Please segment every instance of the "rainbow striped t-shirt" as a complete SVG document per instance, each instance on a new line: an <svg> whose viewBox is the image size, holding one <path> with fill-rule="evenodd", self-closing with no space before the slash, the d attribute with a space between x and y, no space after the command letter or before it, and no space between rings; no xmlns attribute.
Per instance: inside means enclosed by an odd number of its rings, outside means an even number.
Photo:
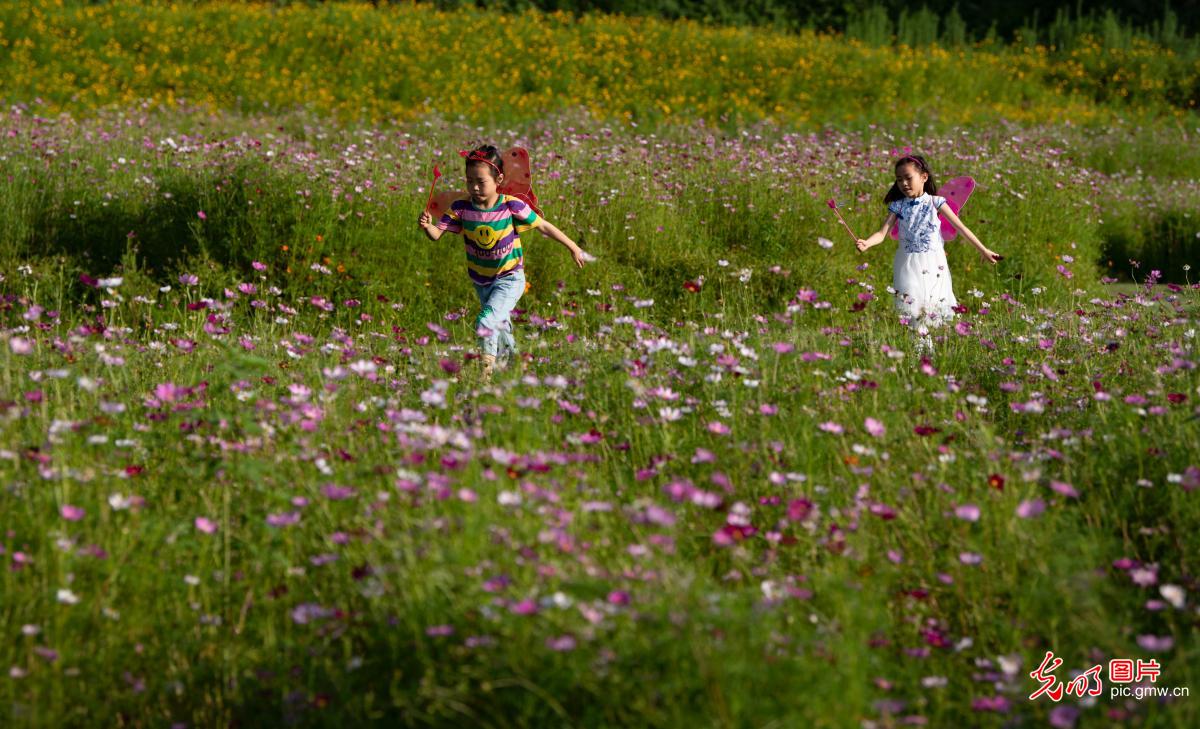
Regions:
<svg viewBox="0 0 1200 729"><path fill-rule="evenodd" d="M502 194L494 207L482 211L468 200L455 200L437 224L438 228L463 235L468 272L473 282L479 285L489 285L498 278L523 269L523 253L519 234L541 225L541 219L529 204L519 198Z"/></svg>

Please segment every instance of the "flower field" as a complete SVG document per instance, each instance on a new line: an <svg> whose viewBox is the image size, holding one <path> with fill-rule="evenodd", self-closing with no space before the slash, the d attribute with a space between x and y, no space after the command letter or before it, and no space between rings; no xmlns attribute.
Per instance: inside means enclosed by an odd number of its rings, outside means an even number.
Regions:
<svg viewBox="0 0 1200 729"><path fill-rule="evenodd" d="M928 112L867 68L950 63L950 51L875 49L816 34L793 35L597 17L536 16L563 41L528 65L528 88L493 108L481 97L459 109L437 96L470 62L441 14L427 7L79 5L38 2L26 16L4 7L0 80L11 101L0 121L0 726L887 727L916 726L1192 727L1200 717L1194 695L1142 696L1141 688L1200 688L1200 378L1196 331L1200 313L1200 130L1154 67L1129 82L1136 103L1101 97L1088 60L1076 81L1041 50L968 48L954 69L982 101L909 123L871 112L874 104ZM459 185L460 149L481 142L527 147L545 216L597 258L584 270L538 235L525 242L530 289L517 307L518 359L484 383L475 351L474 300L457 243L429 243L414 226L435 164ZM966 245L947 245L959 310L928 348L892 311L890 252L857 253L826 201L862 236L879 227L895 158L920 150L942 180L969 174L979 183L961 217L1004 261L988 267ZM604 89L577 64L645 66L644 49L732 59L713 85L671 60L675 80L622 74ZM1112 681L1111 660L1157 661L1157 680ZM1047 651L1064 661L1048 673L1069 693L1031 699ZM215 58L218 28L238 51ZM507 28L534 18L478 15ZM879 97L856 96L853 77L872 84ZM606 39L588 59L586 34Z"/></svg>

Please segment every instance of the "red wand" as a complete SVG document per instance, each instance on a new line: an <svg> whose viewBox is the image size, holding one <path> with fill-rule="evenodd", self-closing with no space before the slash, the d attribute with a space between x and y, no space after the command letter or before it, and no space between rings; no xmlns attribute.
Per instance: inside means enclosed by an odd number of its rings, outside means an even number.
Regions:
<svg viewBox="0 0 1200 729"><path fill-rule="evenodd" d="M836 214L838 219L852 239L857 242L859 238L855 235L846 222L837 207L836 201L833 199L829 199L826 203Z"/></svg>
<svg viewBox="0 0 1200 729"><path fill-rule="evenodd" d="M424 210L428 210L433 196L437 181L442 176L436 163L433 168L433 178L430 189L426 205Z"/></svg>

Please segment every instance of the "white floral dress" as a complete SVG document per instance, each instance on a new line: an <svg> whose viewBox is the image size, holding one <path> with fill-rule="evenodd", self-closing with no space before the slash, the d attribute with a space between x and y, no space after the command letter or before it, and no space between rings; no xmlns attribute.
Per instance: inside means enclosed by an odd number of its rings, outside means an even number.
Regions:
<svg viewBox="0 0 1200 729"><path fill-rule="evenodd" d="M898 217L899 243L894 260L893 284L896 308L914 324L933 325L953 318L957 304L952 288L952 283L936 210L946 202L945 198L926 193L916 198L907 198L889 203L888 210Z"/></svg>

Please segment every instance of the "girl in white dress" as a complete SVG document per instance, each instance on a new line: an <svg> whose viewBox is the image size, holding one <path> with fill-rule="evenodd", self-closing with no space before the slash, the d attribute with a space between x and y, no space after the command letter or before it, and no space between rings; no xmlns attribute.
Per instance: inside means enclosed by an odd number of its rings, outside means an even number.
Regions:
<svg viewBox="0 0 1200 729"><path fill-rule="evenodd" d="M896 307L905 318L920 329L943 322L953 317L956 304L937 213L941 213L964 237L972 243L987 262L995 264L1003 257L988 249L961 221L943 197L936 196L936 184L925 160L918 154L899 159L895 166L895 183L884 198L890 212L881 228L869 237L857 241L858 250L864 251L883 242L893 225L899 224L899 243L894 260L893 284Z"/></svg>

